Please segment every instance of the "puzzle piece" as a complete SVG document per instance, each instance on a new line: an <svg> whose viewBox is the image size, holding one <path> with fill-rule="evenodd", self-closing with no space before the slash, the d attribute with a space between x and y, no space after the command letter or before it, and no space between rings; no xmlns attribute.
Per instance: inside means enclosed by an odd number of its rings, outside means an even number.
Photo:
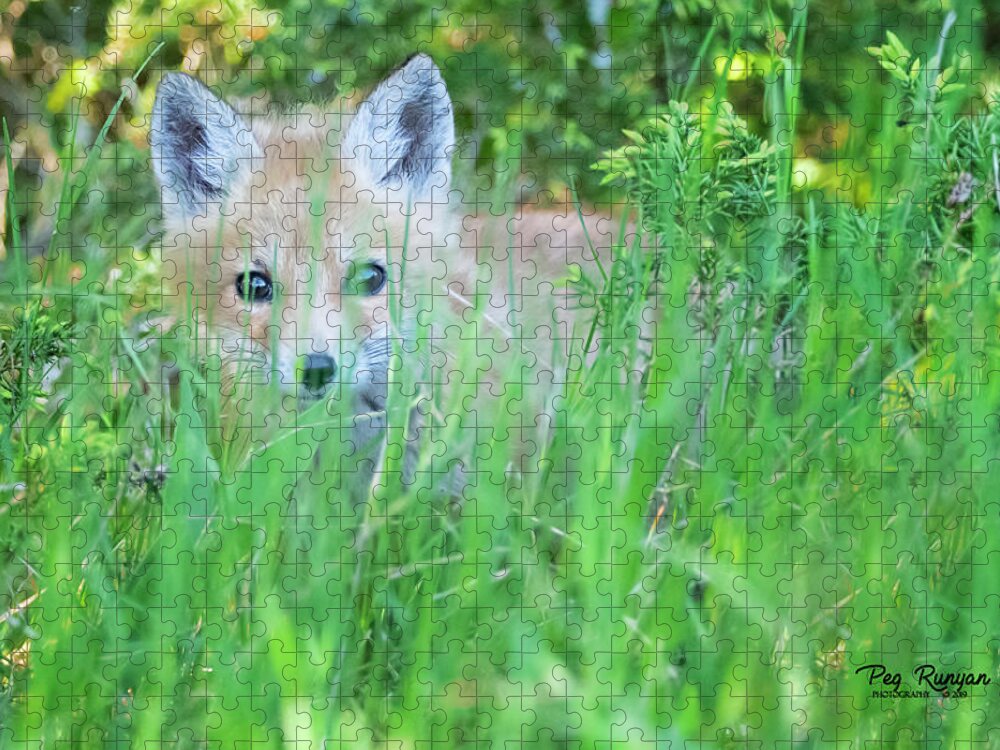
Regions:
<svg viewBox="0 0 1000 750"><path fill-rule="evenodd" d="M943 747L997 744L1000 669L993 567L1000 558L992 479L998 478L1000 112L991 94L1000 17L992 8L707 2L472 5L454 0L398 5L301 1L70 6L14 1L0 10L0 113L3 117L0 222L0 737L9 747L104 744L198 746L657 746Z"/></svg>

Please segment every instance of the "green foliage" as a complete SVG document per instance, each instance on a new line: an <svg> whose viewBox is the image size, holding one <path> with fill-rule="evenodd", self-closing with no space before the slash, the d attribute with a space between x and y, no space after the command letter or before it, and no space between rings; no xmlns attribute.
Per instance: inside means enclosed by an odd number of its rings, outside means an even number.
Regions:
<svg viewBox="0 0 1000 750"><path fill-rule="evenodd" d="M339 398L262 423L274 394L252 386L243 396L244 431L225 440L217 357L190 320L151 334L159 291L141 138L133 142L155 75L108 120L112 146L82 158L122 93L113 64L93 71L84 103L50 115L60 166L37 190L25 160L11 157L0 309L5 452L0 477L0 741L9 745L350 747L623 745L820 747L834 735L845 745L989 746L998 695L906 701L877 700L853 670L883 657L904 674L928 660L997 675L995 592L980 572L1000 529L990 489L1000 481L997 430L1000 281L996 106L974 96L982 87L933 87L937 40L926 41L927 6L814 8L766 31L729 27L746 9L733 3L615 4L601 30L576 6L556 5L549 23L521 4L478 9L493 25L472 36L421 4L371 7L295 0L257 38L224 45L250 6L188 3L172 12L136 2L121 10L134 22L165 12L163 67L172 69L204 37L225 77L253 68L256 80L292 100L367 85L417 45L428 46L444 64L479 166L498 165L501 184L524 155L542 193L566 170L563 156L598 166L581 190L627 191L641 218L637 241L620 237L601 275L573 280L593 314L588 339L602 342L569 383L542 388L538 351L487 351L474 334L481 310L455 321L450 361L425 373L407 366L415 352L396 352L382 481L357 504L344 492L356 460ZM415 482L406 484L401 470L414 402L430 420ZM17 55L33 54L23 19L40 35L70 32L40 23L50 4L31 2L16 31ZM877 49L885 74L877 76L856 33L877 44L907 12L923 22ZM943 38L964 50L988 24L969 13ZM97 49L114 28L96 5L81 39ZM460 458L472 472L460 497L443 485ZM509 379L493 392L476 375L499 361ZM141 33L134 49L121 42L129 72L149 53ZM22 242L22 225L36 233L50 221L52 242ZM592 53L609 47L617 64L603 72ZM820 57L827 44L841 52L835 74ZM406 42L387 43L385 30L406 27ZM742 49L758 67L733 73ZM909 117L875 117L887 101ZM75 92L60 81L46 96Z"/></svg>
<svg viewBox="0 0 1000 750"><path fill-rule="evenodd" d="M908 125L914 113L921 116L943 101L964 92L964 84L960 81L964 61L954 60L953 65L941 70L942 52L940 46L934 57L926 60L910 51L892 31L886 31L887 42L879 47L869 47L868 51L889 75L890 79L899 84L897 100L900 114L897 124L901 126ZM947 17L941 35L943 41L956 16L952 13Z"/></svg>
<svg viewBox="0 0 1000 750"><path fill-rule="evenodd" d="M631 143L610 152L591 167L605 174L602 184L621 182L640 211L643 228L658 234L665 234L676 218L688 216L699 210L711 178L701 171L702 133L696 117L690 114L686 103L669 102L668 113L655 119L639 132L625 130L624 135Z"/></svg>
<svg viewBox="0 0 1000 750"><path fill-rule="evenodd" d="M722 140L716 142L714 150L717 162L711 176L710 190L716 196L713 202L720 217L738 222L746 222L756 218L772 215L775 211L776 181L779 153L777 147L750 132L745 121L734 114L728 103L719 115L718 128Z"/></svg>
<svg viewBox="0 0 1000 750"><path fill-rule="evenodd" d="M0 324L0 423L10 426L16 425L29 408L41 410L43 406L40 400L47 395L42 386L45 377L62 357L69 353L74 335L73 325L34 300L13 309L9 323Z"/></svg>
<svg viewBox="0 0 1000 750"><path fill-rule="evenodd" d="M916 90L920 78L921 60L909 51L892 31L887 31L886 35L888 42L878 47L869 47L867 51L876 58L883 69L889 72L891 77L904 85L904 93L911 93Z"/></svg>
<svg viewBox="0 0 1000 750"><path fill-rule="evenodd" d="M686 103L670 101L667 113L647 123L639 132L624 131L631 143L608 153L592 167L604 174L603 184L621 183L639 209L643 227L654 234L670 238L675 224L702 222L712 232L724 231L729 223L744 226L748 221L773 214L778 160L778 149L749 131L745 121L734 114L730 104L724 103L719 107L716 138L712 142L712 157L703 155L705 139L699 118L691 114Z"/></svg>

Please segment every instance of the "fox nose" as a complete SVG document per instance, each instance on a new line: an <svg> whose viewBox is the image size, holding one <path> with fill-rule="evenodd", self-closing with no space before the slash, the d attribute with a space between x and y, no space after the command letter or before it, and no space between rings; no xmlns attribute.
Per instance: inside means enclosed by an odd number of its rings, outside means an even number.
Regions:
<svg viewBox="0 0 1000 750"><path fill-rule="evenodd" d="M302 375L302 383L311 390L318 391L323 389L332 382L336 373L336 361L327 354L308 354L305 358Z"/></svg>

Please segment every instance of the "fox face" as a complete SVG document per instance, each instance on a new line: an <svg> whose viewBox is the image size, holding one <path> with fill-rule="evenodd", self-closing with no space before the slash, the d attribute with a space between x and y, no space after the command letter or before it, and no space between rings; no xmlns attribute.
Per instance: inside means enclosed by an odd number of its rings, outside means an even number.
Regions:
<svg viewBox="0 0 1000 750"><path fill-rule="evenodd" d="M332 385L344 386L356 413L383 410L392 338L412 335L407 323L392 319L390 292L397 293L396 311L421 292L418 287L403 295L401 268L407 263L433 271L450 234L452 221L447 204L451 175L450 158L455 142L452 105L439 71L429 58L418 54L380 84L352 115L308 109L280 117L258 115L223 101L195 79L182 74L167 74L158 86L152 121L151 140L153 165L161 187L164 220L163 261L164 293L184 320L196 320L197 334L217 350L223 360L224 392L238 382L265 383L278 379L282 391L293 392L305 405L326 395Z"/></svg>

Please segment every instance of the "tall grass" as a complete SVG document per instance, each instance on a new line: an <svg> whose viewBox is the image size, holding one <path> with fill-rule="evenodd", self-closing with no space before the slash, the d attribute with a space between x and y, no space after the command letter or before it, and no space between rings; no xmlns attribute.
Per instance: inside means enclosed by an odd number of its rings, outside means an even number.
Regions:
<svg viewBox="0 0 1000 750"><path fill-rule="evenodd" d="M3 293L5 366L0 464L3 568L0 633L4 693L0 734L10 746L190 746L417 747L465 745L542 747L799 745L952 747L968 742L997 743L989 718L1000 710L995 688L960 698L878 700L855 668L878 661L907 676L921 662L999 676L991 577L999 522L989 491L997 480L997 310L996 111L959 116L955 98L919 71L896 91L901 108L927 115L897 127L898 112L858 121L844 155L861 159L866 143L879 143L885 159L867 176L873 201L856 207L798 185L794 147L806 16L797 15L764 80L766 134L753 132L725 103L728 65L717 76L705 107L676 103L599 166L638 206L642 237L618 243L603 276L575 281L593 312L593 330L577 334L599 352L563 382L549 383L529 348L487 352L472 336L454 335L451 360L423 372L406 365L420 354L400 351L393 373L382 479L359 504L343 490L357 461L338 399L261 424L267 388L250 392L245 441L222 440L220 391L211 342L196 340L193 320L159 336L142 333L143 311L156 310L155 247L131 251L123 263L92 250L75 272L58 237L52 256L27 258L16 233L26 203L11 191ZM102 207L77 202L101 161L96 157L65 183L56 231L67 232L74 210L99 223ZM419 401L435 415L424 438L415 482L404 482L402 467L413 404ZM440 486L456 459L465 462L468 484L457 497ZM494 366L508 373L504 390L495 393L477 373ZM963 173L974 178L969 198L948 201ZM160 368L165 360L183 374L168 394ZM533 447L523 471L511 471L522 443Z"/></svg>

